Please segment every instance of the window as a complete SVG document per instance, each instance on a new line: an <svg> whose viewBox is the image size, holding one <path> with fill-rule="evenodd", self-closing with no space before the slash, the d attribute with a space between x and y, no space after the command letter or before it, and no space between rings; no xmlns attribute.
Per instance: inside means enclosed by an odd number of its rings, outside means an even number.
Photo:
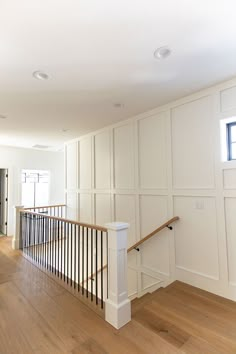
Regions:
<svg viewBox="0 0 236 354"><path fill-rule="evenodd" d="M226 125L227 141L227 146L228 160L236 160L236 122L231 122Z"/></svg>
<svg viewBox="0 0 236 354"><path fill-rule="evenodd" d="M232 162L236 161L236 116L234 116L230 117L224 118L220 120L220 125L221 145L221 159L223 162L232 161Z"/></svg>
<svg viewBox="0 0 236 354"><path fill-rule="evenodd" d="M22 179L22 204L26 207L40 206L44 205L48 205L49 193L49 171L23 170L21 175Z"/></svg>

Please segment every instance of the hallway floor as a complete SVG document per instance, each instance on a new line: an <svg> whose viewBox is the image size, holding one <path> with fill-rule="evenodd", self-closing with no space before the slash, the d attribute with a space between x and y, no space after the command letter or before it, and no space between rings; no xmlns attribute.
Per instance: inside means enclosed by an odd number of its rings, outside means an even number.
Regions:
<svg viewBox="0 0 236 354"><path fill-rule="evenodd" d="M196 354L236 354L236 303L232 302L179 282L174 283L165 289L159 290L140 299L135 300L132 305L133 320L119 331L114 329L67 291L22 257L20 252L11 250L11 238L2 237L0 241L0 354L26 354L30 353L45 354L69 353L78 354L107 354L134 354L153 354L157 353L164 354Z"/></svg>

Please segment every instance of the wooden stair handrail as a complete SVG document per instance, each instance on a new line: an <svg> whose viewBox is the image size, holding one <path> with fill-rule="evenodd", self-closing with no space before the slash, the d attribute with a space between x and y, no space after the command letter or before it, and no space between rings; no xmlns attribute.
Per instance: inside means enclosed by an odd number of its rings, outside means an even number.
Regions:
<svg viewBox="0 0 236 354"><path fill-rule="evenodd" d="M32 207L22 208L22 210L30 210L34 209L34 210L38 209L42 209L49 208L47 209L58 207L66 207L66 204L59 204L55 205L42 206L38 207Z"/></svg>
<svg viewBox="0 0 236 354"><path fill-rule="evenodd" d="M108 231L107 228L97 225L92 224L82 223L78 221L73 220L60 217L52 216L49 215L36 212L34 212L24 209L20 209L19 212L37 216L40 216L48 219L55 220L63 222L66 222L75 225L77 225L91 229L99 231L106 232Z"/></svg>
<svg viewBox="0 0 236 354"><path fill-rule="evenodd" d="M134 249L135 249L140 245L152 237L157 233L159 232L166 227L167 227L172 223L180 219L179 218L178 216L177 216L170 219L166 222L160 226L156 229L141 240L139 241L129 248L128 247L127 253L128 253ZM84 283L92 279L93 279L96 274L96 272L92 274L87 278L87 279L82 282L81 283L82 287ZM98 273L103 270L107 268L107 265L104 265L103 267L98 270Z"/></svg>
<svg viewBox="0 0 236 354"><path fill-rule="evenodd" d="M157 233L166 227L167 227L172 223L175 221L179 220L179 217L177 216L175 217L174 217L169 220L153 231L145 237L143 238L139 241L129 248L128 247L127 253L128 253L139 246L143 243L149 239Z"/></svg>

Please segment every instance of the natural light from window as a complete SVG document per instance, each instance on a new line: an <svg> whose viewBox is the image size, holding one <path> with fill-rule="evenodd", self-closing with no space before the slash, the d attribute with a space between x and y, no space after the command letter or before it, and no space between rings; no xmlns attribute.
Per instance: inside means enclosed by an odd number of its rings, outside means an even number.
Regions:
<svg viewBox="0 0 236 354"><path fill-rule="evenodd" d="M43 206L48 205L49 199L49 171L31 170L22 170L21 178L22 192L22 204L24 207Z"/></svg>

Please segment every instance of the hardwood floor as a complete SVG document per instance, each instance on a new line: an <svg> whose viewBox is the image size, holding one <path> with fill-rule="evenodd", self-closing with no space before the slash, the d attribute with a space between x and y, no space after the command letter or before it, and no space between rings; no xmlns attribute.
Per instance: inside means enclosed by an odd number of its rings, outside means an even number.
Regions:
<svg viewBox="0 0 236 354"><path fill-rule="evenodd" d="M175 282L168 287L147 295L141 299L134 300L132 304L132 322L118 331L114 329L96 314L58 284L22 257L20 252L11 250L11 238L0 238L0 354L17 354L40 353L55 354L59 353L84 354L134 354L176 354L236 354L236 303L179 282Z"/></svg>

